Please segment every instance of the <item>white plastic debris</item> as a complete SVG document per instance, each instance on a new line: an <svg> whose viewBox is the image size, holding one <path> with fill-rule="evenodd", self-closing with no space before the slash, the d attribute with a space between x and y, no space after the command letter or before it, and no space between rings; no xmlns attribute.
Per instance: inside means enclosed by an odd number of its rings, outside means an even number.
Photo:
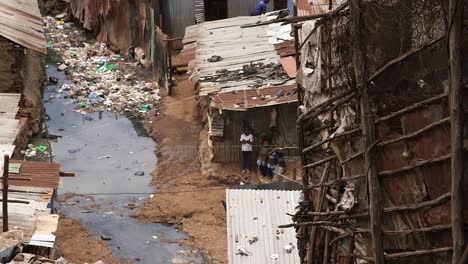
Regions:
<svg viewBox="0 0 468 264"><path fill-rule="evenodd" d="M294 250L295 246L291 243L288 243L290 244L284 246L284 249L286 253L290 253Z"/></svg>
<svg viewBox="0 0 468 264"><path fill-rule="evenodd" d="M240 246L238 246L237 249L236 254L238 255L249 256L250 254L251 253L247 251L244 247Z"/></svg>
<svg viewBox="0 0 468 264"><path fill-rule="evenodd" d="M270 257L270 258L275 260L279 258L279 255L277 254L272 254Z"/></svg>

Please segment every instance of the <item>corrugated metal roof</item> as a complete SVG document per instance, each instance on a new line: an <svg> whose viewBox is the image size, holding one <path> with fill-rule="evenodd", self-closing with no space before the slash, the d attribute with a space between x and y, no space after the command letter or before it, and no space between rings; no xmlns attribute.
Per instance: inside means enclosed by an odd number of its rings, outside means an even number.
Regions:
<svg viewBox="0 0 468 264"><path fill-rule="evenodd" d="M9 185L8 200L17 200L26 202L28 203L8 203L8 208L9 228L12 229L24 231L24 242L29 242L36 230L38 217L40 215L50 215L51 209L47 207L51 201L53 193L53 188L26 187ZM0 213L3 214L1 207L0 209ZM1 220L0 222L0 226L3 226Z"/></svg>
<svg viewBox="0 0 468 264"><path fill-rule="evenodd" d="M264 22L275 18L275 16L249 16L247 17L238 17L221 20L202 23L197 28L193 27L188 28L186 37L184 41L191 48L196 47L195 58L194 62L189 64L189 68L194 69L191 76L191 81L199 83L199 95L203 96L223 90L241 90L250 89L258 80L253 76L247 78L220 81L206 80L206 79L217 75L219 70L226 70L230 71L241 70L243 66L256 62L279 64L279 56L274 45L292 39L291 34L291 26L277 23L262 26L241 28L241 25L259 22ZM273 85L284 84L288 79L285 80L265 81ZM216 62L208 62L207 60L213 56L220 56L223 60Z"/></svg>
<svg viewBox="0 0 468 264"><path fill-rule="evenodd" d="M293 214L299 201L300 191L258 190L240 190L228 189L226 192L227 214L228 250L228 259L230 264L260 264L277 263L286 264L296 264L300 262L297 246L297 241L294 228L284 229L277 228L279 225L291 223L291 218L286 213ZM236 254L239 246L250 252L248 256ZM290 254L285 251L284 247L291 244L295 247ZM251 244L248 240L254 237L258 237L257 241ZM275 254L277 255L277 259L271 258Z"/></svg>
<svg viewBox="0 0 468 264"><path fill-rule="evenodd" d="M297 85L289 85L287 86L276 86L263 88L229 92L221 92L211 96L212 101L215 103L215 108L223 110L244 111L252 108L276 105L281 104L296 102L298 101L297 94Z"/></svg>
<svg viewBox="0 0 468 264"><path fill-rule="evenodd" d="M26 0L0 0L0 35L10 40L23 46L47 55L46 47L48 45L43 32L42 19L38 5L38 1Z"/></svg>
<svg viewBox="0 0 468 264"><path fill-rule="evenodd" d="M325 12L329 11L329 0L296 0L297 2L297 8L298 16L316 15L325 13ZM332 0L332 9L336 8L346 0Z"/></svg>

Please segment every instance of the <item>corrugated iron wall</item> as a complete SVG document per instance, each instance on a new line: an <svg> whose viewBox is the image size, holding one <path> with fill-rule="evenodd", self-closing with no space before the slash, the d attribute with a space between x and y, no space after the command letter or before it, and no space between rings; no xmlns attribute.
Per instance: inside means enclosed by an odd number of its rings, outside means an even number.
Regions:
<svg viewBox="0 0 468 264"><path fill-rule="evenodd" d="M239 140L243 130L245 120L252 129L256 140L254 145L260 144L260 139L263 134L270 129L270 116L272 107L261 107L246 111L224 111L223 114L225 116L224 137L221 139L213 139L213 144L214 162L221 163L225 163L240 162L241 148ZM294 148L296 145L296 135L295 131L296 113L297 103L282 105L277 107L278 115L278 125L281 131L282 136L286 137L287 141L283 143L284 145L291 144ZM297 149L290 149L283 152L288 156L294 156L298 155ZM259 147L255 146L254 151L253 159L256 159Z"/></svg>
<svg viewBox="0 0 468 264"><path fill-rule="evenodd" d="M249 16L252 11L254 10L256 5L259 1L260 0L227 0L228 2L228 16L229 18L239 16ZM273 11L274 9L273 1L271 1L268 5L267 12Z"/></svg>
<svg viewBox="0 0 468 264"><path fill-rule="evenodd" d="M167 34L172 38L181 38L184 36L186 27L195 24L195 19L194 0L171 0L163 2L163 31ZM176 48L183 48L181 46Z"/></svg>

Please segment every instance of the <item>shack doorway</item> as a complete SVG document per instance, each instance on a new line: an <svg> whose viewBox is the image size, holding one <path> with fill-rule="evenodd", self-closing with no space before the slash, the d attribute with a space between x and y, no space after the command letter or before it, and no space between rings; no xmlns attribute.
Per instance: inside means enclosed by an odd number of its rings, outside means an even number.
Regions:
<svg viewBox="0 0 468 264"><path fill-rule="evenodd" d="M227 0L205 0L204 4L205 6L205 20L208 21L212 21L216 20L225 19L227 18Z"/></svg>

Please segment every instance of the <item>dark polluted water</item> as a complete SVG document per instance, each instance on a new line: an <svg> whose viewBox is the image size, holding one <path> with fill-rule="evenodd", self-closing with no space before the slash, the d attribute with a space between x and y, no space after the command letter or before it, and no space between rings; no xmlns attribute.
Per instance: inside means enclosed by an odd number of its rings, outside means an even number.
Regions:
<svg viewBox="0 0 468 264"><path fill-rule="evenodd" d="M160 224L142 224L130 217L146 199L151 199L154 190L150 185L152 178L151 173L156 166L155 143L146 133L138 121L119 114L108 112L81 114L73 110L76 103L57 92L62 84L69 82L64 74L58 71L54 65L50 65L47 70L48 75L59 79L58 83L44 86L44 98L49 130L49 134L59 137L50 144L54 153L54 161L62 164L62 170L76 173L75 177L62 178L63 182L58 191L60 201L58 211L67 217L79 220L96 240L107 239L114 256L118 259L130 261L134 263L203 263L200 251L172 241L187 239L187 235L173 228Z"/></svg>

